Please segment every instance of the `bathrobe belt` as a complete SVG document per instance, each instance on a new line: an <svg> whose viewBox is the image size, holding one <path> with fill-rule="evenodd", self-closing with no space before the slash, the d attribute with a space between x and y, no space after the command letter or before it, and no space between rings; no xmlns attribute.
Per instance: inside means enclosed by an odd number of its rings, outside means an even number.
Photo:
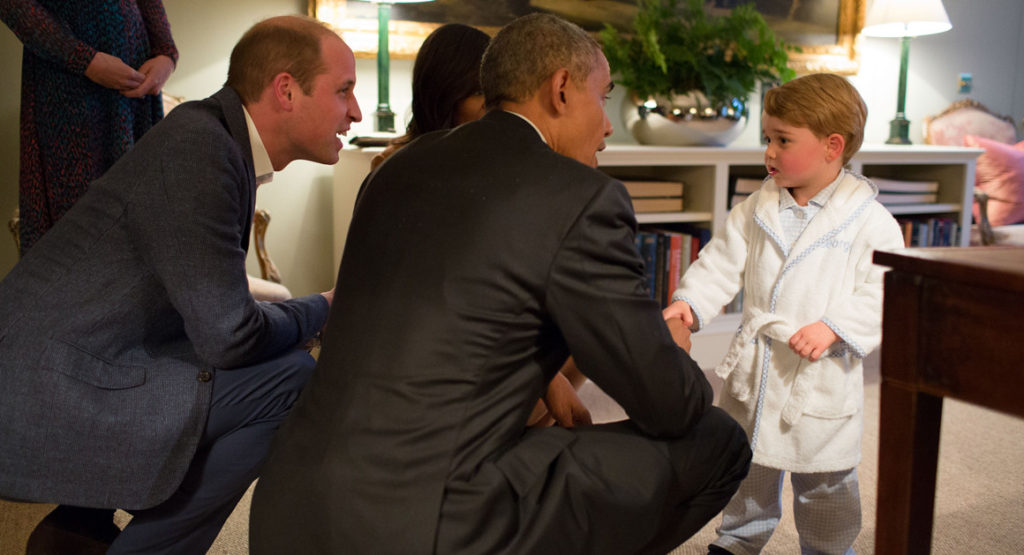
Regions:
<svg viewBox="0 0 1024 555"><path fill-rule="evenodd" d="M729 391L732 397L746 405L749 411L757 406L758 397L765 395L762 387L756 396L751 395L754 383L762 384L765 378L761 373L771 367L765 360L754 360L759 356L765 356L766 349L758 349L750 344L757 338L763 336L782 343L788 347L788 341L797 330L779 315L753 309L739 331L722 361L715 369L715 373L729 384ZM813 379L819 365L815 364L806 364L802 358L797 368L792 389L782 412L782 420L791 426L797 423L805 409L813 388ZM727 380L733 373L737 373L731 381ZM750 373L756 373L752 380ZM760 413L754 417L760 419Z"/></svg>

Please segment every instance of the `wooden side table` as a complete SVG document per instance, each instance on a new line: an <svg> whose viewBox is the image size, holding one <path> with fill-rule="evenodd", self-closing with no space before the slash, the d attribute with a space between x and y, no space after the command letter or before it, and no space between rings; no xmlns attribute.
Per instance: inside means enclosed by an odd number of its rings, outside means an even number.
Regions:
<svg viewBox="0 0 1024 555"><path fill-rule="evenodd" d="M884 281L883 338L881 349L880 424L876 537L877 555L930 553L938 453L943 397L950 397L1024 417L1024 326L1019 322L1024 314L1024 248L996 247L900 249L893 252L875 252L874 262L891 268Z"/></svg>

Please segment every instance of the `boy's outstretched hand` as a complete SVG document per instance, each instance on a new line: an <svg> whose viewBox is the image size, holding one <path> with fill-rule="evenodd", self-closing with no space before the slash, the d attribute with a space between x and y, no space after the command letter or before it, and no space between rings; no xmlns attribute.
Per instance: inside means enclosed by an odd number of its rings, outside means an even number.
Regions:
<svg viewBox="0 0 1024 555"><path fill-rule="evenodd" d="M693 319L692 311L687 303L683 301L675 301L663 310L663 317L670 332L675 342L689 354L691 345L691 327L693 323Z"/></svg>
<svg viewBox="0 0 1024 555"><path fill-rule="evenodd" d="M682 322L686 328L692 328L694 322L694 318L690 306L685 301L679 300L673 302L663 310L663 316L666 321L674 318L683 320Z"/></svg>
<svg viewBox="0 0 1024 555"><path fill-rule="evenodd" d="M789 340L789 346L796 354L813 362L819 359L826 349L839 339L838 335L827 325L821 321L817 321L798 330Z"/></svg>
<svg viewBox="0 0 1024 555"><path fill-rule="evenodd" d="M689 353L692 346L691 339L691 332L689 328L685 326L680 318L675 317L673 318L666 319L666 324L674 341L680 347L688 353Z"/></svg>

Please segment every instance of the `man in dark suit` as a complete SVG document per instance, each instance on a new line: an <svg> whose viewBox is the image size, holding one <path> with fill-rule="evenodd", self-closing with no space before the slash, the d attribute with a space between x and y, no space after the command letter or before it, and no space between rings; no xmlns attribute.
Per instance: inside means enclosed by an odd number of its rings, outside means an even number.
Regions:
<svg viewBox="0 0 1024 555"><path fill-rule="evenodd" d="M34 535L35 549L59 552L76 548L60 542L69 528L84 527L74 506L127 509L134 517L109 548L111 553L205 553L241 495L256 476L272 436L308 379L314 361L302 347L324 326L334 291L275 303L255 302L248 290L245 263L257 187L296 158L335 164L343 133L361 116L353 91L356 70L351 49L328 27L302 16L267 19L250 29L232 51L227 86L210 98L178 107L118 161L0 283L0 496L14 500L63 503Z"/></svg>
<svg viewBox="0 0 1024 555"><path fill-rule="evenodd" d="M599 45L581 29L552 15L531 15L507 25L493 40L482 62L482 86L490 111L482 120L420 138L398 152L367 179L356 206L336 286L338 294L324 337L324 348L311 381L275 439L251 507L250 546L253 554L304 553L548 553L615 554L669 551L698 530L724 506L748 470L750 451L743 431L711 402L713 392L697 364L675 343L656 303L646 295L642 261L633 243L636 223L625 187L593 167L611 127L603 109L612 81ZM632 419L604 426L525 428L534 403L570 352L581 370L621 404ZM678 320L671 322L683 344L689 341Z"/></svg>

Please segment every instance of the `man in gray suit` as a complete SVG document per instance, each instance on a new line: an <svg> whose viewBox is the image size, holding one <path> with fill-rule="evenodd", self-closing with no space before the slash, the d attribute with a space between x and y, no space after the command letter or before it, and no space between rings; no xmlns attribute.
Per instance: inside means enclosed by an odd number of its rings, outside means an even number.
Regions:
<svg viewBox="0 0 1024 555"><path fill-rule="evenodd" d="M313 19L291 16L270 19L253 26L233 49L226 86L212 97L176 108L118 161L0 283L0 495L9 499L128 510L134 518L110 547L110 553L205 553L241 495L257 475L272 436L308 379L314 362L303 347L325 324L334 291L273 303L255 302L248 290L245 264L257 186L297 158L333 165L339 159L340 137L361 115L353 91L356 70L353 53L337 34ZM62 506L48 520L51 536L80 524L73 509ZM39 549L64 549L41 538Z"/></svg>
<svg viewBox="0 0 1024 555"><path fill-rule="evenodd" d="M457 553L587 554L666 553L697 531L725 505L746 473L751 455L745 434L733 420L711 404L712 391L700 368L678 344L689 340L677 318L667 327L657 304L646 295L642 261L633 243L636 223L627 192L619 182L596 170L596 154L612 130L603 108L612 81L599 45L580 28L551 15L530 15L509 24L495 36L484 57L480 76L489 111L481 120L418 138L380 166L365 182L353 216L322 351L310 383L276 437L251 506L250 545L253 554L308 553L402 554ZM631 420L596 426L526 428L531 409L570 352L579 368L624 408Z"/></svg>

